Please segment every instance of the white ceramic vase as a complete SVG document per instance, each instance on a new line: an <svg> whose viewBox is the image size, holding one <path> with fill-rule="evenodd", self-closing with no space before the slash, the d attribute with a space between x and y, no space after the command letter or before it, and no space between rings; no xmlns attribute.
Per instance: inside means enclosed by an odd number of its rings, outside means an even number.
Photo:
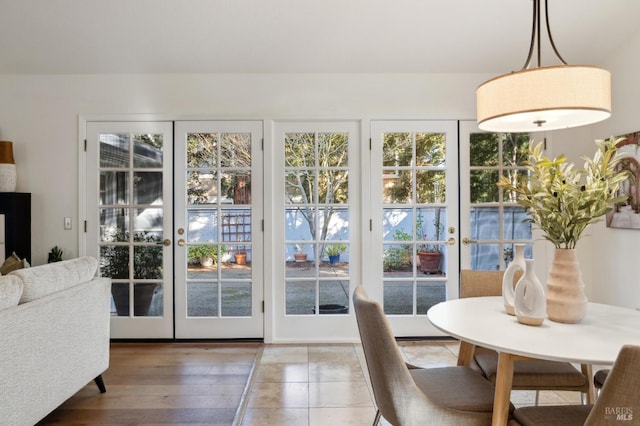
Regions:
<svg viewBox="0 0 640 426"><path fill-rule="evenodd" d="M545 290L543 285L538 278L534 271L534 263L533 259L527 259L524 274L517 283L514 294L514 306L516 318L520 323L537 326L542 324L546 316L546 305Z"/></svg>
<svg viewBox="0 0 640 426"><path fill-rule="evenodd" d="M516 283L514 280L515 274L519 271L524 273L525 267L525 261L524 254L525 244L514 244L515 250L515 256L504 272L502 284L502 293L506 312L511 315L515 315L514 306L514 292Z"/></svg>
<svg viewBox="0 0 640 426"><path fill-rule="evenodd" d="M17 181L16 164L0 164L0 192L15 192L16 190Z"/></svg>
<svg viewBox="0 0 640 426"><path fill-rule="evenodd" d="M547 314L550 320L557 322L568 323L579 323L585 317L588 302L583 288L585 288L576 254L575 249L560 249L556 248L547 284Z"/></svg>

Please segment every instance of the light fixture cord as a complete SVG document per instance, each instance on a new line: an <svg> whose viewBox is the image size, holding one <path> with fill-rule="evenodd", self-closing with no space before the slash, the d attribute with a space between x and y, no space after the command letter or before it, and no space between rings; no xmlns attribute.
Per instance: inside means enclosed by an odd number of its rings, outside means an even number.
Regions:
<svg viewBox="0 0 640 426"><path fill-rule="evenodd" d="M533 55L534 47L537 41L537 57L538 67L541 67L541 32L540 28L541 24L540 13L540 0L533 0L533 11L531 40L527 59L522 69L525 70L529 68ZM555 54L562 64L567 65L566 61L562 57L559 53L552 36L550 27L548 9L548 0L545 0L545 16L546 28L549 42Z"/></svg>

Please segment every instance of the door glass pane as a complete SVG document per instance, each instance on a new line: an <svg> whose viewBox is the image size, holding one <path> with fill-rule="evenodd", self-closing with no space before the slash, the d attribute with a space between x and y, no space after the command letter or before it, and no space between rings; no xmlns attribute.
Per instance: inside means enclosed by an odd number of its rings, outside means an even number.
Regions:
<svg viewBox="0 0 640 426"><path fill-rule="evenodd" d="M429 307L444 300L446 296L446 281L441 279L447 275L446 266L447 248L444 230L447 215L446 184L446 133L407 132L397 133L383 133L383 191L382 195L383 204L382 219L384 244L383 249L383 278L384 312L389 315L425 315Z"/></svg>
<svg viewBox="0 0 640 426"><path fill-rule="evenodd" d="M99 137L100 150L99 148L99 166L102 168L128 168L130 164L130 151L129 134L101 134Z"/></svg>
<svg viewBox="0 0 640 426"><path fill-rule="evenodd" d="M214 282L187 282L187 315L190 317L214 317L218 316L218 285Z"/></svg>
<svg viewBox="0 0 640 426"><path fill-rule="evenodd" d="M499 202L499 192L496 183L499 179L499 171L495 170L472 170L470 172L471 202L474 203L478 203Z"/></svg>
<svg viewBox="0 0 640 426"><path fill-rule="evenodd" d="M187 146L186 150L187 166L192 169L197 168L211 168L216 166L218 154L217 149L218 139L218 135L214 133L189 133L187 136Z"/></svg>
<svg viewBox="0 0 640 426"><path fill-rule="evenodd" d="M217 189L218 183L216 171L191 171L187 173L187 184L188 204L194 205L203 204L215 204L217 200Z"/></svg>
<svg viewBox="0 0 640 426"><path fill-rule="evenodd" d="M532 256L532 228L530 223L526 222L527 214L515 202L515 195L498 188L496 184L500 175L504 175L517 180L527 173L523 165L527 157L527 150L529 143L529 134L473 133L470 136L470 168L469 172L470 198L470 238L474 243L470 245L471 253L471 269L494 270L504 269L513 256L513 243L526 243L528 256Z"/></svg>
<svg viewBox="0 0 640 426"><path fill-rule="evenodd" d="M133 185L134 204L162 204L162 196L163 192L162 183L162 172L134 172Z"/></svg>
<svg viewBox="0 0 640 426"><path fill-rule="evenodd" d="M251 284L247 282L231 282L227 283L222 283L221 295L222 299L221 307L222 311L222 316L231 316L238 317L251 315Z"/></svg>
<svg viewBox="0 0 640 426"><path fill-rule="evenodd" d="M100 205L116 205L127 204L129 201L129 173L125 172L111 171L101 171L100 176Z"/></svg>
<svg viewBox="0 0 640 426"><path fill-rule="evenodd" d="M163 134L120 133L99 135L100 147L100 210L100 275L112 278L112 315L133 317L144 316L162 316L163 241L163 196L162 192ZM148 170L155 167L159 170Z"/></svg>
<svg viewBox="0 0 640 426"><path fill-rule="evenodd" d="M99 209L100 225L100 242L107 242L126 241L125 235L128 234L129 227L128 210L120 208L104 208Z"/></svg>
<svg viewBox="0 0 640 426"><path fill-rule="evenodd" d="M187 133L186 210L187 223L186 313L187 317L246 317L252 315L252 210L246 207L251 205L251 133Z"/></svg>
<svg viewBox="0 0 640 426"><path fill-rule="evenodd" d="M162 135L146 134L134 134L133 136L134 149L133 166L136 168L161 168L163 164L163 144Z"/></svg>
<svg viewBox="0 0 640 426"><path fill-rule="evenodd" d="M285 194L285 243L286 315L315 315L348 314L349 310L349 208L349 160L348 156L349 134L338 132L306 132L302 133L286 133L283 139L285 158L284 188Z"/></svg>

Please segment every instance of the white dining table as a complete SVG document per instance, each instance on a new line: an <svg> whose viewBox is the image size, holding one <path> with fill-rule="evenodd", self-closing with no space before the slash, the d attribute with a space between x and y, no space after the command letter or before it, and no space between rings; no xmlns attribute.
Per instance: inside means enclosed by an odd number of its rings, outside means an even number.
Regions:
<svg viewBox="0 0 640 426"><path fill-rule="evenodd" d="M475 345L495 350L499 352L492 425L506 425L509 417L510 396L513 377L513 361L539 359L570 362L583 365L582 370L591 377L591 365L609 365L613 364L622 346L626 344L640 345L640 311L597 303L588 303L586 316L580 323L574 324L559 323L546 319L540 327L520 324L515 317L507 314L503 305L503 297L475 297L451 300L434 305L428 311L427 316L432 325L441 331L460 340L458 365L468 365L472 362ZM587 400L592 403L594 397L593 382Z"/></svg>

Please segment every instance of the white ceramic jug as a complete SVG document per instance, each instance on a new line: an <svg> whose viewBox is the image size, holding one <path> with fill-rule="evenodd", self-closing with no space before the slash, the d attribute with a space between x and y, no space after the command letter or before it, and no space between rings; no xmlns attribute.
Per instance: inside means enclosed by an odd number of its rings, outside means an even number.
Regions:
<svg viewBox="0 0 640 426"><path fill-rule="evenodd" d="M515 315L514 306L514 292L515 288L514 277L517 271L525 272L525 264L524 251L525 245L523 244L514 244L515 250L515 255L513 260L507 267L503 276L502 289L502 293L504 301L504 306L507 313L511 315Z"/></svg>
<svg viewBox="0 0 640 426"><path fill-rule="evenodd" d="M546 316L546 300L544 287L534 272L534 263L533 259L524 260L526 265L524 274L517 283L514 294L514 304L515 312L518 322L529 325L533 325L537 326L542 324Z"/></svg>

